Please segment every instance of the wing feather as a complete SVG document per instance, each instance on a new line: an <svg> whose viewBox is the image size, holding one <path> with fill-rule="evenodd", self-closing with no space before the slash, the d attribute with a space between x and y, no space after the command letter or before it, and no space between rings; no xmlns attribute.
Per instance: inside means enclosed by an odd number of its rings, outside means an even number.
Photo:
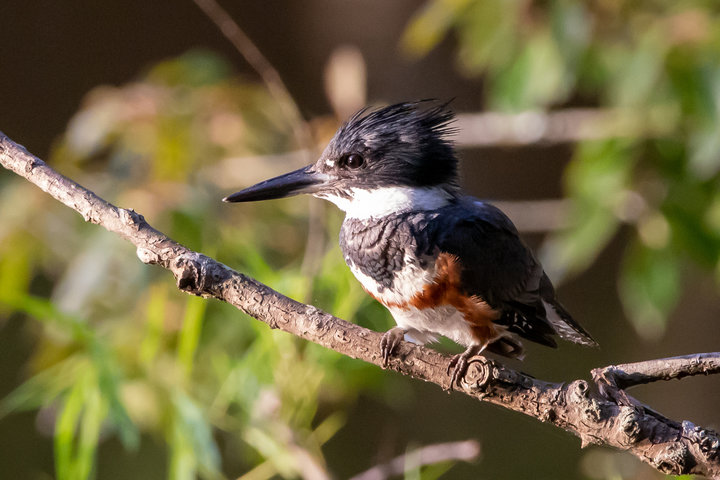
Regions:
<svg viewBox="0 0 720 480"><path fill-rule="evenodd" d="M506 326L511 331L529 340L550 346L557 346L552 336L556 334L569 341L586 345L597 345L590 335L581 327L557 301L554 289L541 265L521 239L514 225L504 213L492 205L467 197L458 202L457 211L451 213L443 223L443 230L439 235L439 246L441 251L455 255L463 266L462 283L466 288L469 295L477 295L493 307L501 309L503 313L498 323Z"/></svg>

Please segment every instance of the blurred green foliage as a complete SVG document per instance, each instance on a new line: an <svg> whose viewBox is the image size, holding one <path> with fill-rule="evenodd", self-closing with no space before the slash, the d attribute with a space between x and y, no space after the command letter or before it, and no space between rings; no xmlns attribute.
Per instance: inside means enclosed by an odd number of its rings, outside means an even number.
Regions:
<svg viewBox="0 0 720 480"><path fill-rule="evenodd" d="M90 224L31 185L8 178L0 190L0 309L6 314L23 314L38 321L42 333L30 366L30 379L0 402L0 417L22 410L46 409L54 437L56 478L66 480L103 476L93 468L100 439L117 434L126 449L138 449L145 435L160 439L168 449L168 479L225 478L228 471L249 472L245 478L300 477L309 469L326 470L321 447L344 425L344 405L351 405L358 391L374 391L384 379L377 369L268 328L224 304L182 294L175 289L167 272L133 261L133 249L122 240ZM114 203L141 211L153 225L194 249L207 253L297 299L310 299L330 311L380 329L378 310L354 283L333 238L324 239L332 247L320 260L320 272L311 279L299 269L308 229L306 200L250 205L239 210L219 202L230 187L247 183L247 174L264 175L266 156L291 149L291 133L266 91L254 83L235 78L221 59L207 52L193 52L155 66L136 82L122 87L104 87L91 91L49 160L59 170ZM291 168L292 160L279 154L273 169ZM337 213L330 219L334 238L340 220Z"/></svg>
<svg viewBox="0 0 720 480"><path fill-rule="evenodd" d="M623 303L638 332L650 338L660 335L681 293L684 264L691 261L720 273L720 62L720 3L700 0L598 0L594 1L560 0L533 2L514 0L431 0L416 15L405 32L403 46L410 55L424 55L452 31L458 42L458 66L470 75L484 75L486 103L491 110L520 111L575 106L612 110L628 128L624 138L610 138L579 144L566 174L566 191L574 206L569 228L551 237L545 250L544 262L556 279L584 270L622 229L630 236L618 284Z"/></svg>

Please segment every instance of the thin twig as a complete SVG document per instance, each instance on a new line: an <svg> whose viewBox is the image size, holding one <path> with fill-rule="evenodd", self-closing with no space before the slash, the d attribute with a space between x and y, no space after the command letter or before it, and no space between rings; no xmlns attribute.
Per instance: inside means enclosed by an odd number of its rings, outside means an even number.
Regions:
<svg viewBox="0 0 720 480"><path fill-rule="evenodd" d="M636 138L661 136L669 133L673 127L671 122L662 121L668 117L661 111L643 111L612 109L582 108L572 108L548 112L538 111L528 111L517 113L484 112L478 113L465 113L457 115L459 131L457 142L458 146L464 148L510 146L520 146L541 143L554 144L613 138Z"/></svg>
<svg viewBox="0 0 720 480"><path fill-rule="evenodd" d="M448 461L462 461L469 462L477 460L480 454L480 444L476 441L471 439L465 441L441 443L425 446L406 453L397 457L386 463L375 466L351 478L350 480L383 480L400 475L409 470L413 470L420 467Z"/></svg>
<svg viewBox="0 0 720 480"><path fill-rule="evenodd" d="M707 353L681 356L627 364L614 365L592 370L592 377L606 396L615 397L618 401L633 405L634 401L625 393L626 389L638 385L683 378L688 376L716 374L720 373L720 353Z"/></svg>
<svg viewBox="0 0 720 480"><path fill-rule="evenodd" d="M137 256L145 263L159 265L173 272L179 289L193 294L225 301L273 328L277 328L341 353L380 366L384 362L379 349L381 334L353 324L279 294L268 287L210 258L186 248L154 229L136 212L114 206L56 171L0 132L0 164L25 178L80 214L86 219L122 236L137 247ZM462 391L471 397L493 403L552 424L578 436L584 445L603 444L627 451L667 474L696 474L720 478L720 438L717 433L686 421L681 423L657 414L622 404L593 392L586 381L578 380L568 383L553 383L541 381L483 357L474 357L461 384ZM451 381L447 371L452 358L428 348L401 341L388 366L392 370L448 388ZM715 353L690 356L679 362L690 364Z"/></svg>
<svg viewBox="0 0 720 480"><path fill-rule="evenodd" d="M558 230L565 228L568 224L570 205L569 199L537 199L539 200L517 201L490 201L496 206L505 212L513 222L519 231L525 233L540 233Z"/></svg>
<svg viewBox="0 0 720 480"><path fill-rule="evenodd" d="M271 94L275 99L289 121L294 133L297 143L308 152L314 151L315 147L309 127L301 115L297 105L282 79L279 73L224 8L216 0L192 0L219 29L228 40L235 46L237 50L260 76Z"/></svg>

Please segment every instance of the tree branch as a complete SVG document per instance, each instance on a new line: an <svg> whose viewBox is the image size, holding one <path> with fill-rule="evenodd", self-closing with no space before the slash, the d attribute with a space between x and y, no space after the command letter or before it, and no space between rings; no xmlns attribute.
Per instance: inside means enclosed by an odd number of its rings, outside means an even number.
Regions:
<svg viewBox="0 0 720 480"><path fill-rule="evenodd" d="M459 147L464 148L511 146L521 146L542 143L549 144L564 143L613 138L643 138L667 135L672 129L671 124L664 120L668 114L661 109L645 110L583 108L569 108L550 112L536 111L528 111L517 113L503 113L495 112L465 113L457 115L458 133L456 140Z"/></svg>
<svg viewBox="0 0 720 480"><path fill-rule="evenodd" d="M641 405L638 401L627 395L624 390L633 386L664 380L680 379L687 376L716 374L720 373L720 353L707 353L681 356L599 368L595 369L591 372L593 379L600 389L601 394L614 399L618 402L625 405Z"/></svg>
<svg viewBox="0 0 720 480"><path fill-rule="evenodd" d="M383 363L379 347L381 334L337 318L314 307L297 302L246 276L208 257L184 247L153 228L135 211L114 206L78 184L61 175L0 132L0 164L30 181L55 198L81 214L85 219L121 236L135 245L141 261L169 269L175 276L178 288L188 293L222 300L274 328L280 329L341 353L379 366ZM697 474L720 478L720 439L717 433L686 421L679 423L638 405L626 405L611 396L606 397L590 389L588 382L580 380L560 384L540 381L485 357L475 357L462 383L462 390L468 395L548 422L579 437L583 446L591 444L607 445L629 452L663 472L671 474ZM626 368L629 376L640 374L648 378L676 378L697 373L718 373L717 363L720 352L628 365L609 367L622 387L645 382L633 380L629 384L619 372ZM450 357L424 347L402 342L388 367L392 370L448 388L450 379L447 373ZM715 365L706 368L697 365Z"/></svg>

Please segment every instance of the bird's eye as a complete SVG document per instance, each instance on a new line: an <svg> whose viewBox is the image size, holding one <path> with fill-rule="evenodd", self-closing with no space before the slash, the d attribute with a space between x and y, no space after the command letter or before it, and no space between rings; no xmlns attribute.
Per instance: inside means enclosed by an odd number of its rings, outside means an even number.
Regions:
<svg viewBox="0 0 720 480"><path fill-rule="evenodd" d="M361 155L354 153L347 155L343 157L342 162L347 167L352 169L356 169L363 166L364 163L364 159Z"/></svg>

